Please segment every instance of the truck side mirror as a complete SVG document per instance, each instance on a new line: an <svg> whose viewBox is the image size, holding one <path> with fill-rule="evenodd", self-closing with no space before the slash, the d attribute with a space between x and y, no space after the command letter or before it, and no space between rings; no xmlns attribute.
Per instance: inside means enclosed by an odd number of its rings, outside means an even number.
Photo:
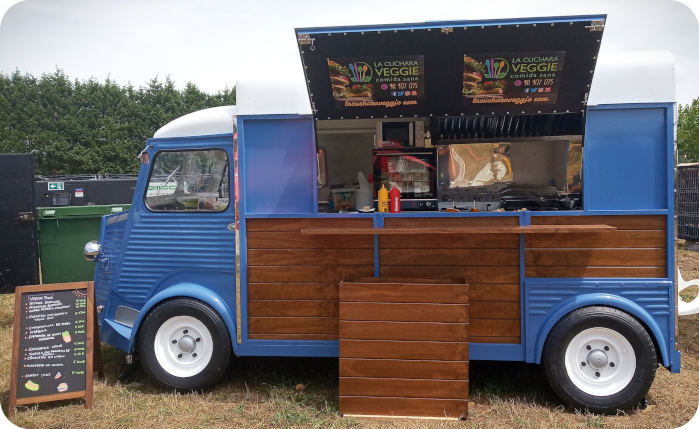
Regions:
<svg viewBox="0 0 699 429"><path fill-rule="evenodd" d="M149 155L147 152L143 152L140 158L141 158L141 163L145 165L149 164Z"/></svg>

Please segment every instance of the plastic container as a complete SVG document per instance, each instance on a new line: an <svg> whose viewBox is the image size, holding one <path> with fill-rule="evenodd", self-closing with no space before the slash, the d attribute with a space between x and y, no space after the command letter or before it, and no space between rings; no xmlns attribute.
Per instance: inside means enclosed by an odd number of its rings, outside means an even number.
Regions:
<svg viewBox="0 0 699 429"><path fill-rule="evenodd" d="M337 189L332 189L333 202L334 210L354 210L355 206L355 189L351 188L341 188Z"/></svg>
<svg viewBox="0 0 699 429"><path fill-rule="evenodd" d="M389 192L383 184L380 190L379 188L378 195L378 212L389 213Z"/></svg>
<svg viewBox="0 0 699 429"><path fill-rule="evenodd" d="M40 260L41 278L43 284L85 281L90 281L94 279L95 263L85 260L83 253L84 244L92 240L98 240L101 218L105 215L119 212L130 209L130 204L120 205L102 205L36 208L39 233Z"/></svg>

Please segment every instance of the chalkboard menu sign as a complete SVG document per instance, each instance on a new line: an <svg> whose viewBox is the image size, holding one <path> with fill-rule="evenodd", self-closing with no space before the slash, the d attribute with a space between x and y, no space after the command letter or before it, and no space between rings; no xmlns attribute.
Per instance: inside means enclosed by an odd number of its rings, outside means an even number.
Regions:
<svg viewBox="0 0 699 429"><path fill-rule="evenodd" d="M16 288L11 387L10 392L10 416L16 405L85 397L86 408L91 408L92 399L93 345L96 330L93 289L93 282L83 282L20 287Z"/></svg>

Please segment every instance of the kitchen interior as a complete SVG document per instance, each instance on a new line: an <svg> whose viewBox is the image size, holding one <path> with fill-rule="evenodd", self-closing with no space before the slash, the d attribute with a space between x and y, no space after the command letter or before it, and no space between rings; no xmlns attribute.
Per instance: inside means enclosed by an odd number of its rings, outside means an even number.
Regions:
<svg viewBox="0 0 699 429"><path fill-rule="evenodd" d="M316 124L318 160L319 213L386 212L473 212L578 210L582 209L582 114L551 114L547 115L477 116L470 117L318 120ZM392 194L390 207L379 205L381 197L386 198L386 193ZM399 193L400 202L394 204L394 197Z"/></svg>

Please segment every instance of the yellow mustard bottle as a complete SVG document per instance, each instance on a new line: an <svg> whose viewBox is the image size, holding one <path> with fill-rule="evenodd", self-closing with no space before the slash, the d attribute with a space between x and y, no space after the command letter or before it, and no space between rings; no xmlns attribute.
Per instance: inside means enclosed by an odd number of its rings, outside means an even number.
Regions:
<svg viewBox="0 0 699 429"><path fill-rule="evenodd" d="M389 192L383 184L382 187L378 192L378 212L389 213Z"/></svg>

